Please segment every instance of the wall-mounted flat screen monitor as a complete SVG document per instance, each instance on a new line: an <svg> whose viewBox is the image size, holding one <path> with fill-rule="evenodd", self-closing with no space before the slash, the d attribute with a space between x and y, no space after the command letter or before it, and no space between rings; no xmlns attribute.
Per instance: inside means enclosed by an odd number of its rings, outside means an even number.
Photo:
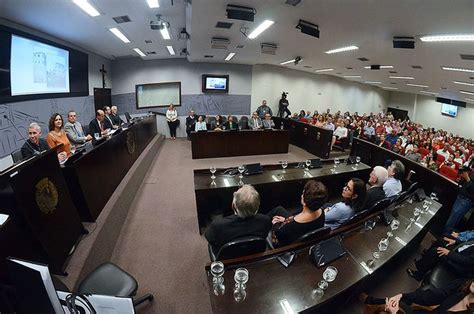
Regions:
<svg viewBox="0 0 474 314"><path fill-rule="evenodd" d="M202 77L202 92L205 93L228 93L229 85L229 75L213 75L203 74Z"/></svg>
<svg viewBox="0 0 474 314"><path fill-rule="evenodd" d="M70 93L69 82L69 51L33 40L14 35L12 35L11 40L10 81L11 80L11 96L36 94L55 93Z"/></svg>
<svg viewBox="0 0 474 314"><path fill-rule="evenodd" d="M448 116L455 117L457 116L458 108L457 106L446 104L442 104L441 113Z"/></svg>

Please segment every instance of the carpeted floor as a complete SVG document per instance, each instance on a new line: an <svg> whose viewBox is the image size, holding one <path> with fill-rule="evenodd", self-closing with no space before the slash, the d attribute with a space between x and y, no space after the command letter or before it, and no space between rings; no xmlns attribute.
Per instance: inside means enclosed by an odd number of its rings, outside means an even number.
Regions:
<svg viewBox="0 0 474 314"><path fill-rule="evenodd" d="M150 291L156 296L152 304L143 304L137 309L139 313L212 313L204 267L209 260L206 240L198 232L193 180L193 169L207 169L212 165L219 167L228 167L248 163L259 162L263 164L274 164L281 160L299 161L315 157L301 149L291 145L288 154L193 160L191 158L191 146L189 141L182 139L174 141L167 139L161 149L143 182L121 232L112 260L135 276L139 282L139 295ZM417 283L404 274L404 266L387 275L387 281L375 286L377 294L384 296L396 291L415 288ZM361 313L362 305L353 297L344 307L343 313ZM344 153L335 153L336 157L344 157Z"/></svg>

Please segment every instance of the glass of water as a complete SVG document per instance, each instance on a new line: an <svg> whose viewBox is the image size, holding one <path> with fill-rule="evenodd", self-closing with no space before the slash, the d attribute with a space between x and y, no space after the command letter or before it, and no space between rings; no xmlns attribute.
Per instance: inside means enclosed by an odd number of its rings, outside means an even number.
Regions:
<svg viewBox="0 0 474 314"><path fill-rule="evenodd" d="M399 228L400 222L399 220L395 219L393 219L390 225L390 227L391 231L387 232L387 236L388 238L393 237L393 231L397 230Z"/></svg>
<svg viewBox="0 0 474 314"><path fill-rule="evenodd" d="M234 277L235 283L234 294L234 298L236 302L242 302L246 297L246 284L249 278L249 274L247 269L243 268L239 268L235 270Z"/></svg>
<svg viewBox="0 0 474 314"><path fill-rule="evenodd" d="M437 195L435 192L433 192L430 194L430 198L433 200L438 200Z"/></svg>
<svg viewBox="0 0 474 314"><path fill-rule="evenodd" d="M241 179L243 178L243 174L245 170L245 167L242 165L238 167L239 174L239 178Z"/></svg>
<svg viewBox="0 0 474 314"><path fill-rule="evenodd" d="M211 274L213 277L213 287L214 293L216 296L221 295L223 295L225 291L224 280L223 276L225 271L223 262L217 261L216 261L211 263L210 270Z"/></svg>
<svg viewBox="0 0 474 314"><path fill-rule="evenodd" d="M215 166L211 166L210 169L210 171L212 175L211 174L211 179L214 180L216 178L214 174L215 174L216 170L216 167Z"/></svg>
<svg viewBox="0 0 474 314"><path fill-rule="evenodd" d="M326 269L323 273L323 280L319 281L315 290L313 290L313 294L315 298L321 298L324 294L324 292L327 288L330 282L334 281L336 277L338 272L337 268L333 267L334 266L330 266L326 268Z"/></svg>
<svg viewBox="0 0 474 314"><path fill-rule="evenodd" d="M309 170L309 166L311 165L311 160L307 159L305 162L306 167L305 170Z"/></svg>
<svg viewBox="0 0 474 314"><path fill-rule="evenodd" d="M376 259L380 258L380 253L386 251L388 247L389 243L389 242L388 238L382 238L378 244L378 251L376 251L373 253L373 257Z"/></svg>
<svg viewBox="0 0 474 314"><path fill-rule="evenodd" d="M360 156L356 156L356 165L357 169L359 166L360 160L361 162L361 157Z"/></svg>
<svg viewBox="0 0 474 314"><path fill-rule="evenodd" d="M339 158L334 158L334 164L332 172L335 173L337 173L337 166L338 166L340 162Z"/></svg>
<svg viewBox="0 0 474 314"><path fill-rule="evenodd" d="M285 170L288 166L288 161L285 160L281 162L281 167L282 165L283 171L281 172L286 173L286 170Z"/></svg>
<svg viewBox="0 0 474 314"><path fill-rule="evenodd" d="M415 221L418 221L420 217L421 211L419 208L415 208L413 213Z"/></svg>
<svg viewBox="0 0 474 314"><path fill-rule="evenodd" d="M94 133L94 136L95 140L99 140L100 138L100 134L98 133Z"/></svg>

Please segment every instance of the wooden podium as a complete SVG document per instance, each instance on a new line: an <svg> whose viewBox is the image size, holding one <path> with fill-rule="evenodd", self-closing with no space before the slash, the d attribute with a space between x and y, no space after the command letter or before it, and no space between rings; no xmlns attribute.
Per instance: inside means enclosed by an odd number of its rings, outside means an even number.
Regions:
<svg viewBox="0 0 474 314"><path fill-rule="evenodd" d="M0 228L0 281L3 282L7 278L6 257L10 256L47 264L54 273L62 274L69 253L81 235L84 230L75 207L72 201L54 149L21 162L16 164L0 173L0 212L11 216Z"/></svg>

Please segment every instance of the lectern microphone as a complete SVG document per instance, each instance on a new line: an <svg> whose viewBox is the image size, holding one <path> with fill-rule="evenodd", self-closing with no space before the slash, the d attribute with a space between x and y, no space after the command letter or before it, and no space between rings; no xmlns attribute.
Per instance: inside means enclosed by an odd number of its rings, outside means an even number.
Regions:
<svg viewBox="0 0 474 314"><path fill-rule="evenodd" d="M19 130L10 118L5 114L2 116L9 121L18 133L22 139L26 141L27 145L33 150L33 154L36 155L42 154L37 150L37 149L33 147L29 140L30 139L25 138L25 137Z"/></svg>

